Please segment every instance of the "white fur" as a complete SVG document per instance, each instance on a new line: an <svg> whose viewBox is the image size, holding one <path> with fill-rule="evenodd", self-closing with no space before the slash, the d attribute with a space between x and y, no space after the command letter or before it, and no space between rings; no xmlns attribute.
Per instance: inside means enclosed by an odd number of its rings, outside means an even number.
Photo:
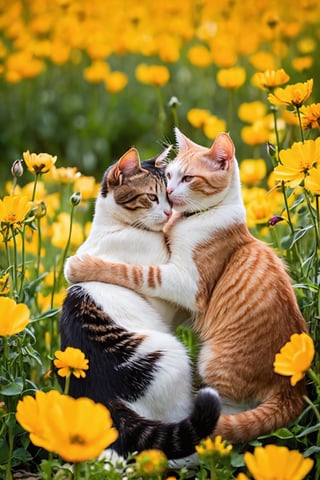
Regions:
<svg viewBox="0 0 320 480"><path fill-rule="evenodd" d="M161 284L155 289L148 286L148 267L143 267L144 282L140 290L143 294L156 296L179 305L192 311L196 311L196 299L198 288L199 274L193 257L195 248L198 244L205 245L206 241L212 238L215 232L222 228L226 228L245 221L246 214L241 195L238 164L234 158L232 167L233 171L229 185L224 191L201 202L198 206L199 213L179 220L171 227L169 238L171 255L169 263L161 265ZM184 174L179 159L171 161L168 168L170 175L168 182L168 191L173 190L173 195L177 189L181 196L187 197L188 193L188 185L180 182Z"/></svg>
<svg viewBox="0 0 320 480"><path fill-rule="evenodd" d="M120 325L133 332L144 334L146 337L137 350L136 355L143 355L155 351L161 351L161 357L155 378L146 391L144 396L129 406L140 414L151 419L155 419L167 422L176 422L185 418L190 414L192 406L192 378L190 361L185 348L182 344L170 331L169 325L177 309L173 305L163 300L155 298L145 298L140 294L119 286L96 282L86 282L80 284L85 290L104 311ZM86 240L77 251L77 255L86 254L99 256L106 260L124 263L137 263L146 265L164 263L169 260L169 254L161 231L142 230L131 227L125 223L128 219L120 207L115 204L112 193L105 198L98 196L91 232ZM159 194L160 203L154 205L153 219L157 218L162 227L167 217L163 210L171 209L164 193L162 198ZM68 260L65 266L65 275L68 279Z"/></svg>

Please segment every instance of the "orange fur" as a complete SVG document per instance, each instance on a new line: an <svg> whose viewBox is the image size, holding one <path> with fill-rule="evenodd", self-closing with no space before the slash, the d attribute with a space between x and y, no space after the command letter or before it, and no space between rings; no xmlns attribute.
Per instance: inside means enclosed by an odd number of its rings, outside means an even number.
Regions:
<svg viewBox="0 0 320 480"><path fill-rule="evenodd" d="M232 442L246 442L287 425L301 413L304 407L305 381L301 381L293 388L288 378L274 373L273 364L276 355L292 334L306 331L307 327L299 309L290 278L283 263L269 246L253 237L245 224L245 213L241 197L239 175L232 142L228 134L220 134L210 149L197 145L178 132L179 153L176 158L168 167L168 192L175 208L178 212L169 222L166 231L171 253L170 263L161 266L125 265L104 262L95 258L73 259L70 265L70 277L73 281L94 280L119 284L146 294L157 296L193 310L195 315L194 328L200 339L199 372L204 382L216 388L223 399L232 404L231 414L222 414L214 433Z"/></svg>

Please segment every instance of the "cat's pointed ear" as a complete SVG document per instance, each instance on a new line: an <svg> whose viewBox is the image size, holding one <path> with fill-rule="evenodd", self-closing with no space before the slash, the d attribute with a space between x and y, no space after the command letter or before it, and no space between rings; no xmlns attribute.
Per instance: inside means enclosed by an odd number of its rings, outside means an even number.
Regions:
<svg viewBox="0 0 320 480"><path fill-rule="evenodd" d="M169 145L166 149L157 156L155 160L155 167L162 169L164 169L166 168L168 164L168 160L167 158L172 148L172 145Z"/></svg>
<svg viewBox="0 0 320 480"><path fill-rule="evenodd" d="M175 127L174 131L179 154L183 153L189 149L198 145L187 137L176 127Z"/></svg>
<svg viewBox="0 0 320 480"><path fill-rule="evenodd" d="M126 176L131 176L141 171L141 167L139 154L136 148L132 147L120 158L116 165L116 175L119 176L121 175Z"/></svg>
<svg viewBox="0 0 320 480"><path fill-rule="evenodd" d="M207 155L211 159L212 159L220 170L228 170L233 162L235 152L235 148L233 143L230 137L226 132L221 132L216 138Z"/></svg>

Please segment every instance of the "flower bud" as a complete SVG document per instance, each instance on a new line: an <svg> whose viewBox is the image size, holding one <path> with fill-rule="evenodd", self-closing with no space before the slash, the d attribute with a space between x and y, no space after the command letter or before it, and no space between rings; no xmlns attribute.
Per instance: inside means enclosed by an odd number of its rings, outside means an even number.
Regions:
<svg viewBox="0 0 320 480"><path fill-rule="evenodd" d="M76 206L81 202L82 198L81 194L78 190L77 192L74 192L70 198L70 201L73 206Z"/></svg>
<svg viewBox="0 0 320 480"><path fill-rule="evenodd" d="M172 96L169 101L168 104L169 108L175 108L181 105L181 103L177 97L176 96Z"/></svg>
<svg viewBox="0 0 320 480"><path fill-rule="evenodd" d="M276 216L271 217L269 221L269 225L272 226L276 225L279 222L284 220L284 218L280 216L274 215Z"/></svg>
<svg viewBox="0 0 320 480"><path fill-rule="evenodd" d="M23 174L23 164L22 166L23 161L20 159L18 159L14 161L11 168L11 173L13 177L21 177Z"/></svg>
<svg viewBox="0 0 320 480"><path fill-rule="evenodd" d="M276 158L277 152L277 147L273 144L269 142L267 142L266 145L266 149L269 156L272 159Z"/></svg>

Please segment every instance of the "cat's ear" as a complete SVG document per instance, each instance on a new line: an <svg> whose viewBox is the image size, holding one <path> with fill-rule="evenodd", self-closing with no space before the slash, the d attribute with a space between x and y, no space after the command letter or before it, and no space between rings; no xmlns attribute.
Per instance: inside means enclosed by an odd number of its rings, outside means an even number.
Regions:
<svg viewBox="0 0 320 480"><path fill-rule="evenodd" d="M213 160L215 164L219 170L228 170L233 162L235 152L235 148L233 142L228 134L223 132L223 133L218 134L213 144L209 150L208 154L206 156Z"/></svg>
<svg viewBox="0 0 320 480"><path fill-rule="evenodd" d="M141 171L141 167L139 154L136 148L132 147L120 158L116 165L115 174L118 178L120 175L125 176L131 176Z"/></svg>
<svg viewBox="0 0 320 480"><path fill-rule="evenodd" d="M193 147L199 147L199 145L198 145L187 137L176 127L175 127L174 131L179 154L183 153L189 149Z"/></svg>
<svg viewBox="0 0 320 480"><path fill-rule="evenodd" d="M155 162L155 167L160 169L164 169L166 168L168 164L168 160L167 158L172 148L172 145L170 145L162 152L156 157Z"/></svg>

